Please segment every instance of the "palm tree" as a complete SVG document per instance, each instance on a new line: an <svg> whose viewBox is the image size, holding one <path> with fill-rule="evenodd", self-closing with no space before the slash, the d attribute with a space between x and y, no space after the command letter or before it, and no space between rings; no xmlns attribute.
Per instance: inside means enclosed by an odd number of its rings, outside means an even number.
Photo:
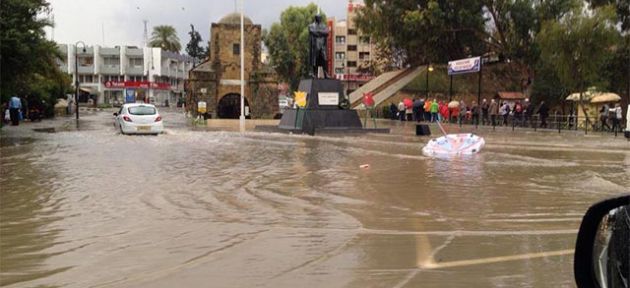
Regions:
<svg viewBox="0 0 630 288"><path fill-rule="evenodd" d="M152 47L158 47L163 49L167 51L178 53L181 49L181 44L176 31L174 27L167 25L162 25L154 27L149 45Z"/></svg>

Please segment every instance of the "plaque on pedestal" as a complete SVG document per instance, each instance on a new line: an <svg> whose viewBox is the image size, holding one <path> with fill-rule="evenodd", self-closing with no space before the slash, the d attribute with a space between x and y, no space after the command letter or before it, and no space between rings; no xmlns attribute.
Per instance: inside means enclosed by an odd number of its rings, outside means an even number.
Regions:
<svg viewBox="0 0 630 288"><path fill-rule="evenodd" d="M309 79L300 81L299 90L307 93L306 107L302 108L285 110L279 126L280 129L296 130L313 135L316 130L335 129L339 130L348 129L361 129L362 125L357 112L358 111L342 109L339 106L343 98L343 87L340 81L332 79Z"/></svg>
<svg viewBox="0 0 630 288"><path fill-rule="evenodd" d="M313 79L301 79L296 96L307 94L305 103L300 100L300 107L293 109L286 109L277 128L284 131L313 134L317 131L332 132L366 132L389 133L389 129L363 129L362 123L356 110L341 107L348 103L344 95L344 89L341 81L329 78L326 65L328 65L326 49L327 45L328 27L321 20L321 16L317 15L314 22L309 27L309 57L308 62L310 75ZM259 127L265 130L274 131L268 127Z"/></svg>

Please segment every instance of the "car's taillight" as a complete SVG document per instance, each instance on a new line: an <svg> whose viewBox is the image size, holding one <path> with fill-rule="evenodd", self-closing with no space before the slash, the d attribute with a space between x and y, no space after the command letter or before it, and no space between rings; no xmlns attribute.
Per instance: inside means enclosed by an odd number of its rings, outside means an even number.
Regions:
<svg viewBox="0 0 630 288"><path fill-rule="evenodd" d="M123 115L123 120L127 122L132 122L131 118L125 115L124 117Z"/></svg>
<svg viewBox="0 0 630 288"><path fill-rule="evenodd" d="M162 120L162 118L159 114L155 120L155 122L158 122Z"/></svg>

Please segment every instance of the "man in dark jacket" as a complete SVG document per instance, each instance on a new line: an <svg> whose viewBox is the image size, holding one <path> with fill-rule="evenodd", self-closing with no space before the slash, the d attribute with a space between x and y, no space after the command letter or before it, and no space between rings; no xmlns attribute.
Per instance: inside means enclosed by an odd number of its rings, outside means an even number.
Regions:
<svg viewBox="0 0 630 288"><path fill-rule="evenodd" d="M475 102L477 101L473 101L472 104L471 112L472 114L472 124L478 126L479 124L480 110L480 106Z"/></svg>
<svg viewBox="0 0 630 288"><path fill-rule="evenodd" d="M483 99L481 106L482 118L482 124L484 125L488 125L490 124L489 115L489 104L487 100L488 99Z"/></svg>
<svg viewBox="0 0 630 288"><path fill-rule="evenodd" d="M492 99L490 104L489 107L489 112L491 119L491 124L493 127L496 126L497 122L497 117L499 114L499 104L496 99Z"/></svg>
<svg viewBox="0 0 630 288"><path fill-rule="evenodd" d="M413 119L417 122L423 121L424 119L423 114L424 100L422 99L416 98L413 103Z"/></svg>
<svg viewBox="0 0 630 288"><path fill-rule="evenodd" d="M391 120L396 120L397 118L398 112L397 107L392 101L389 108L391 116L390 115Z"/></svg>
<svg viewBox="0 0 630 288"><path fill-rule="evenodd" d="M549 115L549 109L544 101L541 101L541 103L537 110L537 112L540 116L541 122L539 127L542 128L547 128L547 119Z"/></svg>

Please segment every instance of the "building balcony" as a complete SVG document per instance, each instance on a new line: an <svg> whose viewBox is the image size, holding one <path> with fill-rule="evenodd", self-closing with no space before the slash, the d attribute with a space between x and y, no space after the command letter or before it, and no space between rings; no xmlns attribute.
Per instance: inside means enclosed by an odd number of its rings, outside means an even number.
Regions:
<svg viewBox="0 0 630 288"><path fill-rule="evenodd" d="M80 44L78 47L75 47L75 53L78 54L79 57L86 56L90 56L94 55L94 47L88 46L85 47L85 52L83 52L84 46L83 48Z"/></svg>
<svg viewBox="0 0 630 288"><path fill-rule="evenodd" d="M129 56L135 56L141 58L143 57L144 53L143 49L137 48L127 48L126 51L126 55Z"/></svg>
<svg viewBox="0 0 630 288"><path fill-rule="evenodd" d="M173 69L163 68L162 67L160 76L166 77L170 77L173 78L179 75L181 76L181 74L178 74L178 73L177 69Z"/></svg>
<svg viewBox="0 0 630 288"><path fill-rule="evenodd" d="M119 75L121 74L120 67L119 65L100 65L100 74Z"/></svg>
<svg viewBox="0 0 630 288"><path fill-rule="evenodd" d="M86 66L79 66L78 69L79 74L94 74L94 65L90 65Z"/></svg>
<svg viewBox="0 0 630 288"><path fill-rule="evenodd" d="M99 53L102 56L119 56L120 54L120 49L118 48L100 48Z"/></svg>
<svg viewBox="0 0 630 288"><path fill-rule="evenodd" d="M141 76L145 74L144 67L142 66L127 66L126 69L126 74L128 75Z"/></svg>

